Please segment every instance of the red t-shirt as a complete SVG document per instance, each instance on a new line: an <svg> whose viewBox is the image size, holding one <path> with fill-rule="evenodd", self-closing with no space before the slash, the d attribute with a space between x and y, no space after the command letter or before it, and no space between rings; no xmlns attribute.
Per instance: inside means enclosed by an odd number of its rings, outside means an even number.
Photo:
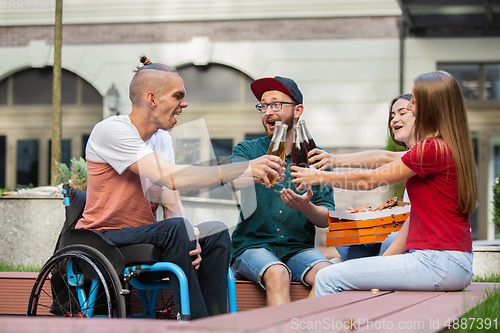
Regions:
<svg viewBox="0 0 500 333"><path fill-rule="evenodd" d="M469 215L461 213L458 209L458 196L457 177L450 149L443 140L429 139L418 143L402 157L402 162L409 168L417 174L406 181L406 186L411 203L410 222L405 251L413 249L447 250L472 252L472 238L470 227Z"/></svg>

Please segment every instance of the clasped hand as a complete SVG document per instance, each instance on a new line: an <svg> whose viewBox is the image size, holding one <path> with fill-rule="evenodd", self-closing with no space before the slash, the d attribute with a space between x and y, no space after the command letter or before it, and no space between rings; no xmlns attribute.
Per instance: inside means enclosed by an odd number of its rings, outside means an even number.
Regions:
<svg viewBox="0 0 500 333"><path fill-rule="evenodd" d="M284 177L285 168L285 164L278 156L270 155L265 155L250 161L250 165L252 174L255 179L263 182L267 189L273 186L273 185L267 176L269 175L273 176L276 182L283 181Z"/></svg>

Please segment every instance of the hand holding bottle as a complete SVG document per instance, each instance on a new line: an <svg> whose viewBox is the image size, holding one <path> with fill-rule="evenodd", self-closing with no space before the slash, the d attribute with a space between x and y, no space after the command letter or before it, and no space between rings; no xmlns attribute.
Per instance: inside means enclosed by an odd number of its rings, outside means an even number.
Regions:
<svg viewBox="0 0 500 333"><path fill-rule="evenodd" d="M323 171L324 170L334 168L338 165L336 165L336 160L335 156L323 150L316 148L308 152L308 158L309 164L315 168Z"/></svg>
<svg viewBox="0 0 500 333"><path fill-rule="evenodd" d="M284 172L284 163L279 156L265 155L250 161L250 167L252 175L255 179L259 179L263 185L269 188L273 186L276 179L282 179Z"/></svg>

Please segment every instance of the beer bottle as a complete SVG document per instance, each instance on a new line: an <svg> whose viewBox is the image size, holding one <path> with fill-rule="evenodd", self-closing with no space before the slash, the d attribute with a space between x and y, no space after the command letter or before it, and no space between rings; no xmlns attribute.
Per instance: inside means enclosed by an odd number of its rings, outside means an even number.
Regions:
<svg viewBox="0 0 500 333"><path fill-rule="evenodd" d="M294 132L293 142L292 149L292 164L296 166L303 167L309 167L308 158L308 153L302 131L301 126L297 124L293 126Z"/></svg>
<svg viewBox="0 0 500 333"><path fill-rule="evenodd" d="M288 125L280 123L278 120L275 124L275 128L267 154L268 155L272 155L279 156L284 162L285 158L285 143ZM273 186L275 182L275 179L273 175L268 175L268 178Z"/></svg>
<svg viewBox="0 0 500 333"><path fill-rule="evenodd" d="M300 120L299 122L299 126L300 124L303 135L303 137L306 143L306 147L308 152L313 149L316 148L316 144L315 144L314 140L308 130L304 120Z"/></svg>

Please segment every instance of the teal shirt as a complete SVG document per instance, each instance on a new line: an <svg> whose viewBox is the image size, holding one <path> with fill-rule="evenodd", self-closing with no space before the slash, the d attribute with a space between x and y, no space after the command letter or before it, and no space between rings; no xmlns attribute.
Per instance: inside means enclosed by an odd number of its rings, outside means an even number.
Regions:
<svg viewBox="0 0 500 333"><path fill-rule="evenodd" d="M292 163L291 154L287 154L286 159L286 171L284 181L268 188L259 183L241 190L241 209L239 222L232 235L232 249L231 262L248 248L265 248L274 253L281 258L304 249L314 248L315 225L306 218L301 212L287 207L281 199L280 192L283 188L290 188L295 192L301 195L306 191L297 192L290 176L290 167ZM266 154L271 140L267 136L254 140L243 141L233 148L233 152L230 161L237 162L258 158ZM314 205L326 207L330 210L335 210L333 190L330 186L312 186L313 194L311 201Z"/></svg>

